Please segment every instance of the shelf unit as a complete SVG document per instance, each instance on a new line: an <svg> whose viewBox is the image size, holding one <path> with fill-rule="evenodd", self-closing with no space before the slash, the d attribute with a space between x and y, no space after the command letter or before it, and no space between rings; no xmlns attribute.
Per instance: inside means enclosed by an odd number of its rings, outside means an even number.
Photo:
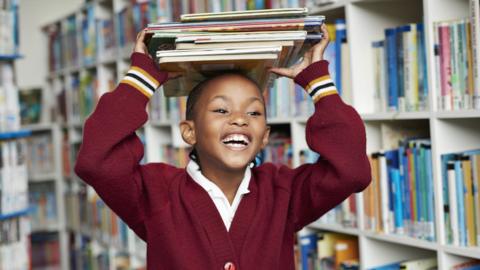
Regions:
<svg viewBox="0 0 480 270"><path fill-rule="evenodd" d="M31 261L29 244L31 227L29 215L31 211L28 200L28 186L26 156L26 139L31 135L31 131L20 127L20 114L18 98L18 90L15 71L15 61L21 57L19 51L18 7L18 1L3 2L0 8L0 41L0 86L0 196L1 200L0 219L1 236L0 245L0 268L9 270L14 269L27 269Z"/></svg>
<svg viewBox="0 0 480 270"><path fill-rule="evenodd" d="M357 194L357 210L359 228L352 229L333 224L328 225L315 223L308 227L311 229L329 231L352 235L359 238L361 268L365 269L389 263L425 257L437 257L439 269L446 270L459 263L480 258L480 247L458 247L447 244L444 225L442 192L443 188L440 156L443 154L475 149L480 149L480 110L443 111L437 103L436 75L433 45L434 41L434 22L470 17L468 0L451 1L419 0L398 1L366 0L338 0L332 4L314 8L311 13L326 15L327 18L342 18L346 20L347 35L350 51L350 63L353 98L353 105L361 115L366 127L368 153L376 152L380 150L391 149L391 144L382 132L386 128L400 132L406 128L429 135L432 145L436 235L436 241L432 242L394 234L382 234L365 230L363 212L363 193ZM373 112L374 100L373 96L374 83L372 42L384 38L384 29L410 23L421 23L425 25L430 110L417 112Z"/></svg>
<svg viewBox="0 0 480 270"><path fill-rule="evenodd" d="M428 134L432 142L435 196L436 242L430 242L405 236L378 234L364 229L362 194L356 195L359 228L348 228L340 225L315 223L308 227L315 230L332 231L355 236L359 238L361 268L365 269L391 262L433 256L437 257L440 269L446 270L457 263L480 257L480 249L455 247L446 244L443 226L440 158L442 154L480 148L480 111L476 110L447 112L438 110L435 85L435 64L432 47L433 41L433 23L437 21L468 17L469 0L445 0L337 0L332 4L316 7L309 1L311 14L324 14L329 22L339 18L345 19L350 55L350 69L353 99L353 105L361 115L366 127L368 153L391 147L382 133L384 129L396 130L409 129ZM373 74L371 42L383 38L385 28L397 26L413 22L423 22L425 27L428 69L429 97L429 110L420 112L373 112L373 101L374 78ZM108 91L123 77L129 66L129 60L132 44L118 45L120 37L116 36L116 44L111 51L103 57L84 63L81 53L83 48L81 38L77 37L75 41L79 49L77 59L66 65L51 69L47 79L52 98L63 92L66 97L66 115L71 116L78 108L71 104L78 87L77 82L86 74L95 74L98 81L96 95L98 96ZM146 145L145 154L147 162L166 162L160 151L162 146L168 145L181 148L187 146L180 138L176 119L150 119L138 133L143 135ZM53 22L46 27L47 31L56 28L63 32L70 17L78 25L87 12L87 6L94 6L95 18L113 18L114 24L118 24L117 14L130 4L123 0L101 0L89 2L77 11ZM294 167L300 165L299 151L307 148L304 134L307 116L295 116L267 119L272 129L286 131L292 139L292 163ZM83 119L63 119L59 116L58 139L64 134L68 137L69 147L72 149L80 144ZM131 265L140 266L144 260L143 251L132 252L137 249L134 244L125 249L138 260ZM72 177L59 176L59 182L71 181L74 190L78 190L82 184L72 173ZM78 235L92 235L84 228L77 231ZM98 243L99 249L110 246L108 242ZM65 222L61 222L60 229L67 231ZM58 203L65 200L64 195L59 194ZM45 178L39 176L31 181L43 181ZM69 269L67 265L62 260L62 269ZM156 95L163 102L160 90ZM130 231L129 238L135 237Z"/></svg>

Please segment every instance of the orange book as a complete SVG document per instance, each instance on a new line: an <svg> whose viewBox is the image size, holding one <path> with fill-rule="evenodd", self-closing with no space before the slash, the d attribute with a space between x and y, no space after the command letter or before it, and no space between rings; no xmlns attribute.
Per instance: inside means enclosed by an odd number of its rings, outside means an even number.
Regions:
<svg viewBox="0 0 480 270"><path fill-rule="evenodd" d="M335 243L335 269L340 269L340 264L347 261L359 260L358 241L356 238L347 238L343 239L337 239Z"/></svg>

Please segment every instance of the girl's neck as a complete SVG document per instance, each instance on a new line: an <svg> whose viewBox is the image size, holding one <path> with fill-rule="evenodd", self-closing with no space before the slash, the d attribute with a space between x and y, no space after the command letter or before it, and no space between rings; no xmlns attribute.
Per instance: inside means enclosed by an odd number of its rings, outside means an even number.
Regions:
<svg viewBox="0 0 480 270"><path fill-rule="evenodd" d="M223 170L216 167L211 167L203 165L201 167L202 174L209 180L216 184L220 188L227 198L230 204L232 204L237 191L245 175L246 168L239 170Z"/></svg>

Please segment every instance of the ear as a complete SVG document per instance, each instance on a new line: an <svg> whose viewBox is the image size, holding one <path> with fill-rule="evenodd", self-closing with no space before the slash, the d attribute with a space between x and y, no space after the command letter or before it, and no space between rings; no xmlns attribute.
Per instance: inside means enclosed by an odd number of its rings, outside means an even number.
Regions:
<svg viewBox="0 0 480 270"><path fill-rule="evenodd" d="M269 140L270 128L271 130L270 126L267 126L264 134L262 139L262 143L261 147L262 149L268 144Z"/></svg>
<svg viewBox="0 0 480 270"><path fill-rule="evenodd" d="M190 145L194 145L196 143L196 139L194 125L193 121L189 120L184 120L179 123L179 126L181 134L182 137L185 142Z"/></svg>

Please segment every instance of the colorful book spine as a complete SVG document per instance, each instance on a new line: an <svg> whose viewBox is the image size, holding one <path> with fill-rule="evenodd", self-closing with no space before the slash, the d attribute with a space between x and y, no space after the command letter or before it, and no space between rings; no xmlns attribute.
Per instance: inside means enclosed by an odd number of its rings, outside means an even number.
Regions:
<svg viewBox="0 0 480 270"><path fill-rule="evenodd" d="M365 229L389 234L396 233L435 242L435 223L433 187L432 160L429 140L415 139L406 139L400 143L398 149L375 153L371 154L372 183L364 192L364 205L366 217Z"/></svg>
<svg viewBox="0 0 480 270"><path fill-rule="evenodd" d="M448 197L448 207L450 210L450 226L446 227L447 231L447 235L446 242L453 245L460 246L480 246L479 237L480 222L479 215L480 208L478 203L480 200L478 192L480 169L479 159L480 155L480 150L472 150L458 153L445 154L441 157L443 177L447 179Z"/></svg>

